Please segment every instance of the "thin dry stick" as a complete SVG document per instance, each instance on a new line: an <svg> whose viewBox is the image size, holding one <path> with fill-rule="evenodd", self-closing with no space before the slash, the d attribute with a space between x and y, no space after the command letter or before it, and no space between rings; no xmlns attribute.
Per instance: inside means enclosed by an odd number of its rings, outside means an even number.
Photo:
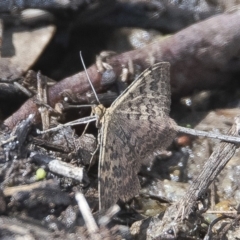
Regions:
<svg viewBox="0 0 240 240"><path fill-rule="evenodd" d="M33 94L27 89L17 82L14 82L14 85L26 95L26 96L31 97L32 97Z"/></svg>
<svg viewBox="0 0 240 240"><path fill-rule="evenodd" d="M65 177L71 178L77 180L81 182L87 182L89 183L88 177L85 172L85 169L81 167L75 167L71 164L55 159L48 163L48 167L50 171Z"/></svg>
<svg viewBox="0 0 240 240"><path fill-rule="evenodd" d="M233 216L226 214L227 215L223 215L218 218L213 220L209 226L208 231L204 238L204 240L217 239L226 239L226 237L224 237L228 231L229 230L234 226L232 225L238 224L239 220L240 220L240 216L233 215ZM213 238L212 233L212 229L216 223L227 218L233 219L234 220L228 223L218 231L217 237L216 234Z"/></svg>
<svg viewBox="0 0 240 240"><path fill-rule="evenodd" d="M213 211L215 210L208 210L207 213L212 214L235 214L235 215L239 213L237 212L239 211L235 210L230 211L232 210L227 211L219 210Z"/></svg>
<svg viewBox="0 0 240 240"><path fill-rule="evenodd" d="M38 135L39 134L42 134L47 133L52 131L56 131L62 128L69 126L73 126L77 125L84 124L91 122L96 121L96 116L90 116L88 117L87 117L79 119L69 122L65 124L60 124L56 127L43 131L37 130Z"/></svg>
<svg viewBox="0 0 240 240"><path fill-rule="evenodd" d="M218 133L214 133L198 130L188 128L179 126L177 126L177 130L179 133L183 133L195 136L198 136L212 138L228 142L236 143L240 143L240 137L236 137L227 135L220 134Z"/></svg>
<svg viewBox="0 0 240 240"><path fill-rule="evenodd" d="M49 128L50 122L49 117L49 113L48 109L43 105L46 104L47 104L47 86L45 77L42 77L41 73L39 71L37 74L37 87L38 89L37 98L41 104L42 102L43 104L39 109L41 115L43 130L47 130Z"/></svg>
<svg viewBox="0 0 240 240"><path fill-rule="evenodd" d="M101 238L98 233L99 231L99 229L94 219L88 204L83 194L79 192L77 192L75 196L76 202L77 200L78 205L83 217L86 224L86 226L91 237L91 239L93 239L100 240Z"/></svg>
<svg viewBox="0 0 240 240"><path fill-rule="evenodd" d="M9 197L19 192L24 191L32 191L33 189L42 188L49 182L50 184L52 181L52 179L50 180L35 182L30 184L26 184L12 187L5 187L3 190L4 196Z"/></svg>
<svg viewBox="0 0 240 240"><path fill-rule="evenodd" d="M87 107L91 107L94 105L90 104L87 104L83 105L85 104L81 105L74 105L66 104L68 105L64 106L64 110L68 109L81 108Z"/></svg>
<svg viewBox="0 0 240 240"><path fill-rule="evenodd" d="M100 226L105 226L110 222L112 217L120 211L120 209L119 205L116 204L114 205L108 209L108 210L105 215L100 218L98 222Z"/></svg>

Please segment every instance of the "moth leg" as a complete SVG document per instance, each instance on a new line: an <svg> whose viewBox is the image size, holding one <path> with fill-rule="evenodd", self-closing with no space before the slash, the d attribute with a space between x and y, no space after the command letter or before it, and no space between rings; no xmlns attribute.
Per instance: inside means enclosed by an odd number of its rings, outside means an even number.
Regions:
<svg viewBox="0 0 240 240"><path fill-rule="evenodd" d="M111 64L110 66L107 62L108 58L114 55L116 55L116 53L112 51L104 51L100 53L96 58L96 67L97 65L98 72L102 73L106 70L108 70L112 69Z"/></svg>
<svg viewBox="0 0 240 240"><path fill-rule="evenodd" d="M128 68L124 67L122 69L121 76L121 80L122 82L126 82L128 78L129 72Z"/></svg>
<svg viewBox="0 0 240 240"><path fill-rule="evenodd" d="M122 66L122 71L120 76L121 76L120 80L125 83L130 77L134 75L134 65L132 60L130 59L129 58L127 65L128 66Z"/></svg>
<svg viewBox="0 0 240 240"><path fill-rule="evenodd" d="M112 56L117 54L116 53L111 51L102 51L96 58L96 64L98 72L102 74L101 84L103 87L106 86L110 85L115 82L116 78L117 78L115 73L111 65L107 63L108 59Z"/></svg>
<svg viewBox="0 0 240 240"><path fill-rule="evenodd" d="M85 127L81 135L82 136L85 134L89 126L90 122L88 122ZM93 112L92 110L90 116L93 116L94 115ZM92 161L92 158L91 159Z"/></svg>
<svg viewBox="0 0 240 240"><path fill-rule="evenodd" d="M92 165L93 159L95 155L100 148L101 134L100 130L98 131L97 146L93 153L92 154L91 152L92 156L89 163L88 172L89 170Z"/></svg>

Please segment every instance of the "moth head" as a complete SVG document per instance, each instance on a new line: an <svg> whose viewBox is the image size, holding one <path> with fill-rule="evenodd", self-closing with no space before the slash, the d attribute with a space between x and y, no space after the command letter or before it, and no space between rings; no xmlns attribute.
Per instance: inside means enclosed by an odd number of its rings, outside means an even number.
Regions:
<svg viewBox="0 0 240 240"><path fill-rule="evenodd" d="M99 128L100 127L100 123L102 118L104 115L106 111L106 109L101 103L100 105L94 106L92 109L93 114L97 117L96 126L97 127Z"/></svg>

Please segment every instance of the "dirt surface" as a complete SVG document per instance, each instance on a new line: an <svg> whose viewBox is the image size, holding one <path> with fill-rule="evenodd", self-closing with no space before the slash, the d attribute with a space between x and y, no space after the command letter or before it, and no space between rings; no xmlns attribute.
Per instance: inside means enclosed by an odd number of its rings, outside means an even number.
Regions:
<svg viewBox="0 0 240 240"><path fill-rule="evenodd" d="M81 50L90 78L102 104L108 107L140 73L153 64L162 60L171 64L170 76L172 102L170 116L181 126L217 133L227 134L239 114L240 32L240 17L238 1L176 1L172 3L160 1L73 1L63 6L47 1L47 5L41 5L43 1L32 1L32 6L18 4L13 12L13 6L6 0L0 8L0 40L1 45L0 72L0 171L0 239L193 239L236 239L239 235L239 154L238 145L233 144L235 153L217 175L208 180L213 183L196 199L190 215L177 219L174 227L164 228L166 215L173 204L180 204L200 175L211 154L221 145L219 140L195 137L179 133L168 149L160 154L147 165L143 165L138 175L141 186L140 194L128 202L119 202L120 209L115 206L107 210L99 211L98 180L98 166L99 150L96 151L99 139L99 134L91 115L91 107L78 107L84 104L97 104L79 56ZM91 121L87 129L82 125L60 127L61 125L84 118L86 122ZM57 126L56 131L38 133ZM159 236L156 229L164 229ZM38 11L29 12L31 7ZM181 208L175 208L174 214Z"/></svg>

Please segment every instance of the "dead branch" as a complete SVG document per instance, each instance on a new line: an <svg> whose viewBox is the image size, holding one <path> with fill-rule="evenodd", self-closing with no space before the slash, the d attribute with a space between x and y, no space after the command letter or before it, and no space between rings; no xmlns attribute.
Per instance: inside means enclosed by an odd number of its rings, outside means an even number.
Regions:
<svg viewBox="0 0 240 240"><path fill-rule="evenodd" d="M239 52L240 48L239 42L240 38L239 23L240 25L240 12L235 12L230 14L222 14L191 26L163 40L149 45L144 48L120 54L107 59L107 62L113 69L115 76L120 76L123 68L127 68L132 65L135 71L131 74L141 72L155 62L164 61L170 62L171 66L171 81L173 97L176 98L191 93L193 90L211 88L225 84L238 71L240 64L236 54ZM49 99L49 104L53 107L61 98L60 94L69 89L72 95L83 95L91 89L87 81L85 72L81 72L65 79L50 88L48 93ZM37 112L37 107L34 102L34 98L30 98L17 112L5 120L4 124L11 128L17 124L21 119L25 119L29 114ZM102 78L102 74L97 71L96 63L87 69L89 75L95 88L98 92L102 90L101 84ZM35 122L40 122L39 114L36 114Z"/></svg>

